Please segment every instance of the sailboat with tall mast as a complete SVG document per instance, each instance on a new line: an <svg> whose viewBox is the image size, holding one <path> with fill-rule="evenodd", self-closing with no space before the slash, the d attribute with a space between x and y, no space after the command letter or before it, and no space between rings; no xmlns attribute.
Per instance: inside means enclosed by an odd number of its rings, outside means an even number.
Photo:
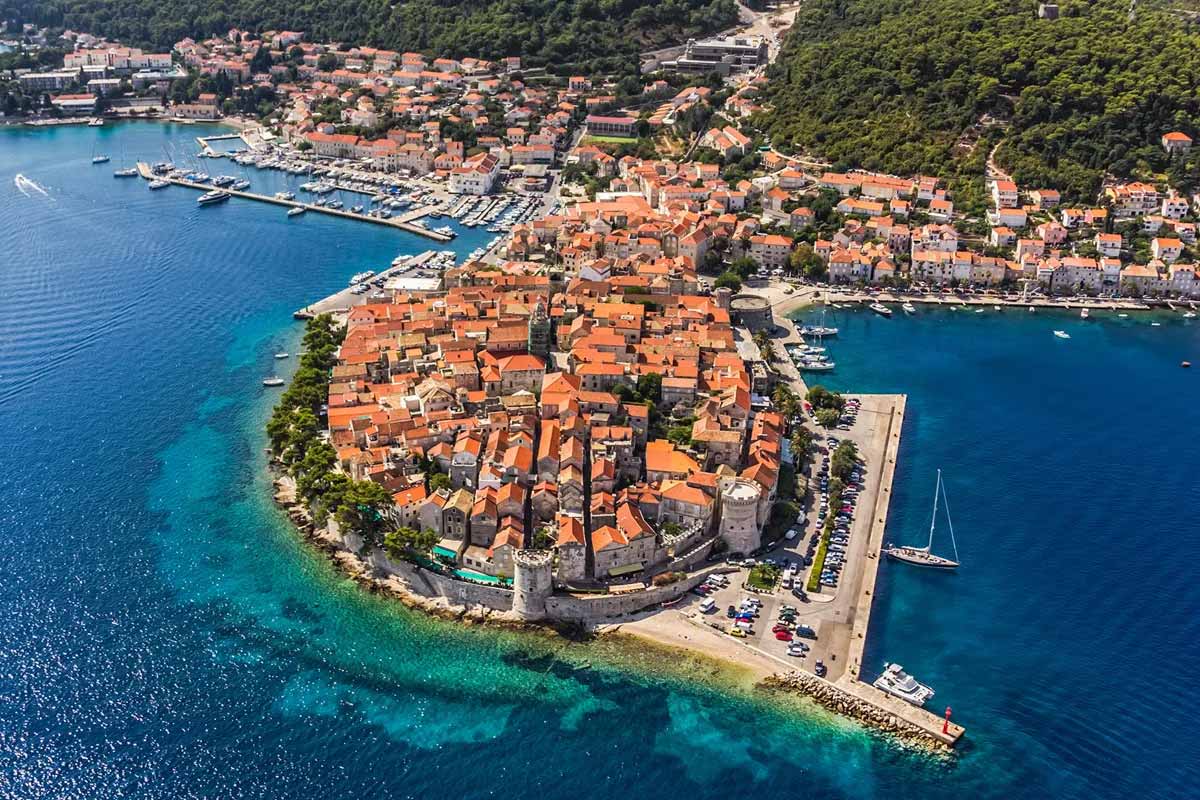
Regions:
<svg viewBox="0 0 1200 800"><path fill-rule="evenodd" d="M937 475L931 523L928 541L925 547L897 546L889 543L884 549L884 553L890 558L914 565L940 569L956 569L960 564L950 514L948 499L946 496L940 468ZM932 553L932 546L938 513L939 497L943 502L947 518L947 523L954 553L953 560Z"/></svg>

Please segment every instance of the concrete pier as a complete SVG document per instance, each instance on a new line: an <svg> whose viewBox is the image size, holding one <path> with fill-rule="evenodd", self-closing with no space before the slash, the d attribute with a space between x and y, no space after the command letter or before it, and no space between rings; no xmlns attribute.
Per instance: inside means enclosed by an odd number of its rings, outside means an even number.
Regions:
<svg viewBox="0 0 1200 800"><path fill-rule="evenodd" d="M351 307L369 302L368 295L353 293L354 286L350 286L292 313L295 319L308 319L323 313L339 314L348 311ZM419 268L426 263L436 254L431 250L411 257L402 264L390 267L378 273L372 280L382 277L387 279L395 274Z"/></svg>
<svg viewBox="0 0 1200 800"><path fill-rule="evenodd" d="M407 214L397 218L386 218L374 217L302 202L297 200L286 200L272 196L226 188L220 188L232 196L292 208L300 207L309 212L321 213L353 220L381 225L401 230L441 242L451 241L453 237L410 223L424 214ZM140 161L137 166L140 176L147 180L163 180L175 185L202 191L210 191L219 187L154 174L149 164Z"/></svg>

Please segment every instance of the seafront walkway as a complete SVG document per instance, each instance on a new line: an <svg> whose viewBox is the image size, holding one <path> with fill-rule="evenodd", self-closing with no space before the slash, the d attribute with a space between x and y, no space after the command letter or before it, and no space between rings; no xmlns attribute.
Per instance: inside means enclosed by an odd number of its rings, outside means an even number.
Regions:
<svg viewBox="0 0 1200 800"><path fill-rule="evenodd" d="M373 217L342 210L251 192L222 188L231 196L273 204L290 208L302 208L306 211L320 213L352 220L386 226L429 238L439 242L449 242L452 236L413 224L412 220L425 215L412 212L396 218L387 218ZM141 177L147 180L163 180L175 185L202 191L212 191L215 187L182 179L155 175L149 164L139 161L137 168Z"/></svg>

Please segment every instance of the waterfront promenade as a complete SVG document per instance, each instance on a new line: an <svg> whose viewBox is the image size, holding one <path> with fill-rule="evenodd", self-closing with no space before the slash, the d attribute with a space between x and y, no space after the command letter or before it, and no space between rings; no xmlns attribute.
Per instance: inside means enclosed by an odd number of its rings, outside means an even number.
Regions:
<svg viewBox="0 0 1200 800"><path fill-rule="evenodd" d="M423 209L415 209L397 218L387 218L373 217L337 209L245 191L223 188L230 196L273 204L289 208L302 208L309 212L315 212L357 221L371 223L401 230L441 242L449 242L452 236L412 224L417 219L429 213ZM212 191L214 186L154 174L149 164L140 161L136 167L141 177L147 180L163 180L175 185L202 191Z"/></svg>

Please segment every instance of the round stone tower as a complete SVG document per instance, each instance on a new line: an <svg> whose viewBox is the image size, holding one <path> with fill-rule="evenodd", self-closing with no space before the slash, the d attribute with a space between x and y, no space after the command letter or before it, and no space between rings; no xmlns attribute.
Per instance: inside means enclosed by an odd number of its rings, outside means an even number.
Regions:
<svg viewBox="0 0 1200 800"><path fill-rule="evenodd" d="M552 593L552 552L545 550L519 550L514 557L514 574L513 583L514 589L513 610L521 619L532 620L543 619L546 614L546 598Z"/></svg>
<svg viewBox="0 0 1200 800"><path fill-rule="evenodd" d="M737 478L728 482L722 489L720 511L721 515L719 534L726 543L730 552L750 553L761 545L761 530L758 524L757 513L761 490L757 483L741 478Z"/></svg>

